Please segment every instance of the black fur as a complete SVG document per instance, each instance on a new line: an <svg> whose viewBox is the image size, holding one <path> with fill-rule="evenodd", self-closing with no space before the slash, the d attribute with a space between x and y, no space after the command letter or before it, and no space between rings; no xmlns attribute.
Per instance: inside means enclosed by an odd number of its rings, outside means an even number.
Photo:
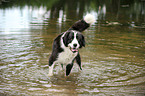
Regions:
<svg viewBox="0 0 145 96"><path fill-rule="evenodd" d="M70 30L75 30L81 32L88 28L90 25L91 24L86 23L83 19L78 21L74 24L73 24L71 28L68 29Z"/></svg>
<svg viewBox="0 0 145 96"><path fill-rule="evenodd" d="M74 36L74 35L72 31L73 30L68 30L63 38L63 42L67 48L68 46L68 44L73 40ZM83 35L79 32L77 34L77 39L80 45L80 48L85 47L85 40ZM76 32L77 32L77 31L76 30Z"/></svg>
<svg viewBox="0 0 145 96"><path fill-rule="evenodd" d="M53 48L52 53L49 59L49 66L51 66L52 65L54 61L56 61L57 58L59 53L60 53L64 50L60 47L60 40L63 33L61 34L55 38L53 43L53 47L52 50Z"/></svg>
<svg viewBox="0 0 145 96"><path fill-rule="evenodd" d="M76 48L80 47L79 48L85 47L85 39L81 32L88 28L90 25L83 20L80 20L78 21L74 24L73 24L71 28L69 28L66 32L62 33L58 36L55 39L53 43L53 48L52 53L49 59L49 68L51 69L50 73L54 72L53 71L53 67L51 67L54 62L56 63L56 62L61 64L63 68L63 64L61 63L62 58L65 58L63 59L65 63L65 65L67 61L68 63L67 59L67 57L62 57L64 56L68 56L70 57L68 59L72 60L72 61L68 61L72 63L66 65L66 76L68 76L70 73L73 66L74 61L76 60L76 62L78 65L80 69L81 70L82 70L81 65L81 60L80 55L78 49L71 49L73 48L69 49L73 52L71 54L70 52L70 51L66 51L65 51L66 49L64 48L67 48L67 50L71 47L70 46L70 45L74 38L74 33L75 35L76 33L75 37L76 35L75 39L76 38L74 41L76 42L76 41L78 42L77 45L80 45ZM73 54L74 54L75 54L74 57L69 56L72 55ZM66 52L69 52L69 54L69 55L65 55L68 53ZM62 45L65 46L65 47L62 47ZM72 44L74 45L73 42ZM75 53L76 52L78 53ZM62 55L59 55L60 54ZM73 60L72 59L73 58Z"/></svg>
<svg viewBox="0 0 145 96"><path fill-rule="evenodd" d="M79 52L78 54L75 59L76 59L76 62L79 66L80 70L82 70L81 65L81 60Z"/></svg>
<svg viewBox="0 0 145 96"><path fill-rule="evenodd" d="M68 30L63 38L63 43L64 43L67 48L68 46L68 45L72 40L74 38L74 34L70 31L72 30L69 31Z"/></svg>
<svg viewBox="0 0 145 96"><path fill-rule="evenodd" d="M77 38L78 42L79 40L80 48L85 47L85 39L83 35L79 32L78 31Z"/></svg>
<svg viewBox="0 0 145 96"><path fill-rule="evenodd" d="M66 68L66 75L67 77L70 73L74 63L74 60L76 60L76 62L78 65L80 69L81 70L82 70L81 65L81 60L79 52L78 54L72 62L72 63L67 65Z"/></svg>

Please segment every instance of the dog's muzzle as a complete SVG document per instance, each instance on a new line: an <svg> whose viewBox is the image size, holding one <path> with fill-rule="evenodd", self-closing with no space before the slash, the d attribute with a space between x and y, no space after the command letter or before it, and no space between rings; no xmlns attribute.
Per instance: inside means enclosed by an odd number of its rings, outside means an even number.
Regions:
<svg viewBox="0 0 145 96"><path fill-rule="evenodd" d="M74 48L70 48L70 49L73 53L78 52L78 49Z"/></svg>
<svg viewBox="0 0 145 96"><path fill-rule="evenodd" d="M71 51L74 52L72 53L78 52L78 48L76 48L77 46L77 44L73 44L73 47L69 46Z"/></svg>

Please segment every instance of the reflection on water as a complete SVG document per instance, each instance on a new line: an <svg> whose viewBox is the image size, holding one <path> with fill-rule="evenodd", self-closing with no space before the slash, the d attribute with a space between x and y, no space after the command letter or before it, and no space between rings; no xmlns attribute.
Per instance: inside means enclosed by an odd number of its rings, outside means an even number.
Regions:
<svg viewBox="0 0 145 96"><path fill-rule="evenodd" d="M0 95L59 95L66 96L70 95L74 96L81 95L113 95L118 96L122 95L128 96L133 95L137 96L141 96L145 95L145 56L144 52L145 44L145 31L144 27L145 21L144 8L144 1L132 0L123 1L121 0L110 0L106 1L102 0L76 0L73 2L70 0L64 0L64 2L57 0L41 0L41 2L31 0L28 4L28 1L19 2L19 0L11 0L8 2L2 0L0 3L0 49ZM82 61L83 70L80 72L77 65L75 65L70 76L65 78L64 72L59 71L59 66L56 66L54 71L55 75L51 78L47 76L48 72L48 58L51 52L53 39L61 32L66 30L77 20L82 18L87 13L93 14L96 18L96 22L88 30L83 33L86 39L87 44L86 48L80 50Z"/></svg>

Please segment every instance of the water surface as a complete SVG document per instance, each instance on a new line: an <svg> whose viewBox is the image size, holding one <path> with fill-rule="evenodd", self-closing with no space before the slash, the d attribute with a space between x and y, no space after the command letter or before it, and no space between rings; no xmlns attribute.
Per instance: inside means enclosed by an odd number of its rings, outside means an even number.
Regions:
<svg viewBox="0 0 145 96"><path fill-rule="evenodd" d="M27 0L22 3L15 0L11 0L8 2L1 1L0 14L0 95L41 95L76 96L88 95L90 96L94 95L103 96L145 96L145 27L145 23L144 5L144 1L132 0L125 1L119 0L110 0L106 1L98 0L83 0L76 0L73 2L70 0L64 0L63 2L58 0L51 0L47 1L43 0L41 2L32 0L28 4ZM50 78L47 76L48 72L48 59L51 53L52 49L52 44L53 40L56 36L62 32L66 31L74 22L84 17L88 13L93 14L96 18L96 22L87 30L83 32L86 40L86 47L80 50L80 52L82 59L82 66L83 70L79 71L76 63L69 77L65 77L63 71L59 71L59 66L56 66L54 70L54 76Z"/></svg>

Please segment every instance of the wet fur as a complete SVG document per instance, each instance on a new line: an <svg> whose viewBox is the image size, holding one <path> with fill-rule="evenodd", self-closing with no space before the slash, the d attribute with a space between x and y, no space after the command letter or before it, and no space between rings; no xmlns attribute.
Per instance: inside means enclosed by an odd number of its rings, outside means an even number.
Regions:
<svg viewBox="0 0 145 96"><path fill-rule="evenodd" d="M88 28L90 25L91 24L95 21L95 17L92 16L94 15L87 14L84 18L84 19L78 21L71 26L66 32L62 33L55 38L53 44L53 48L52 53L49 59L49 76L52 76L53 74L53 68L55 64L64 65L66 65L66 75L67 77L70 73L72 69L74 62L75 60L78 65L81 71L82 69L81 64L81 60L80 56L79 51L80 48L85 47L85 39L81 32Z"/></svg>
<svg viewBox="0 0 145 96"><path fill-rule="evenodd" d="M79 32L70 30L66 32L61 34L57 37L55 39L53 44L53 48L52 53L49 59L49 75L50 75L54 74L52 73L53 69L52 67L55 67L51 65L57 64L61 64L66 65L66 75L67 77L70 73L73 66L75 59L76 61L76 62L79 66L80 70L82 70L81 64L81 60L79 52L77 52L73 53L68 46L69 42L70 44L71 42L72 41L74 37L70 35L73 34L76 32L78 37L79 48L81 48L85 46L85 41L84 36Z"/></svg>

